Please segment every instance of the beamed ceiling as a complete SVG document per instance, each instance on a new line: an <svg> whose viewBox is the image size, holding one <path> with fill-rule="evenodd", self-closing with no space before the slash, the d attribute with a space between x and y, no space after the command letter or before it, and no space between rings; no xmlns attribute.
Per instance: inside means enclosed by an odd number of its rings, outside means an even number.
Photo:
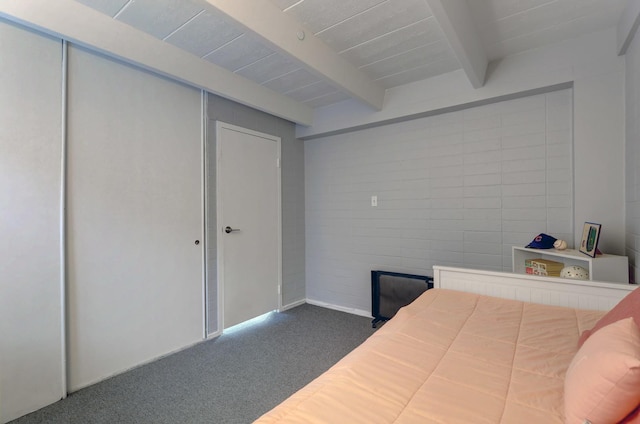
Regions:
<svg viewBox="0 0 640 424"><path fill-rule="evenodd" d="M521 52L616 26L621 18L628 0L58 0L56 13L62 14L57 27L45 13L54 13L50 2L40 0L4 1L15 6L0 8L0 15L25 21L126 60L129 54L103 40L94 41L85 35L98 25L102 34L112 31L124 34L117 42L124 43L138 36L148 45L167 44L185 54L169 57L173 63L166 66L200 67L204 75L210 69L212 79L230 81L226 86L246 82L253 93L228 94L223 88L211 87L204 83L195 85L246 104L251 96L275 93L283 104L292 105L308 115L314 109L354 98L376 110L383 108L385 90L461 69L474 88L483 86L488 63ZM86 26L65 34L64 25L81 27ZM42 8L42 17L35 17L34 7ZM293 122L304 123L305 119L292 117ZM74 15L64 17L64 8ZM170 75L174 71L160 71Z"/></svg>

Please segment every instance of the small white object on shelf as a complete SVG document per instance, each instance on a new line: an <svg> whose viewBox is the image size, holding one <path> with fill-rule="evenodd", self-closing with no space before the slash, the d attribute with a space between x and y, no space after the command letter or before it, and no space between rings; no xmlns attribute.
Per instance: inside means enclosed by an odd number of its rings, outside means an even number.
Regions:
<svg viewBox="0 0 640 424"><path fill-rule="evenodd" d="M563 268L560 274L560 277L565 278L575 279L582 280L589 280L589 272L584 268L580 266L574 265L570 265Z"/></svg>
<svg viewBox="0 0 640 424"><path fill-rule="evenodd" d="M553 247L558 250L566 250L568 246L567 245L566 241L558 239L555 243L554 241Z"/></svg>
<svg viewBox="0 0 640 424"><path fill-rule="evenodd" d="M574 249L559 250L555 249L536 249L514 246L512 248L512 269L514 273L526 273L525 264L526 259L540 258L553 260L563 262L565 266L575 265L583 268L587 270L589 274L589 280L594 281L604 281L622 283L628 284L628 258L624 256L606 254L598 255L594 258L588 256Z"/></svg>

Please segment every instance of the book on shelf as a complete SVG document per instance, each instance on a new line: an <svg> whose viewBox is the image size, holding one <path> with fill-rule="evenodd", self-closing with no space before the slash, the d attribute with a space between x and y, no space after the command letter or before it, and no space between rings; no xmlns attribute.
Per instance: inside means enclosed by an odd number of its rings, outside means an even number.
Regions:
<svg viewBox="0 0 640 424"><path fill-rule="evenodd" d="M525 259L525 272L528 274L546 276L560 276L560 272L564 267L564 263L546 259L538 258L534 258L530 259Z"/></svg>

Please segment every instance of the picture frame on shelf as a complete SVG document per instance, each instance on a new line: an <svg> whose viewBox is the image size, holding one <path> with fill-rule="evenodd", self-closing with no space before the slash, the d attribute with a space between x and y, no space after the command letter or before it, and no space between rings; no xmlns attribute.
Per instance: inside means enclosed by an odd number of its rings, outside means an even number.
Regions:
<svg viewBox="0 0 640 424"><path fill-rule="evenodd" d="M579 251L591 257L595 258L598 252L598 248L597 250L601 229L601 224L594 223L590 222L585 222L583 228L582 238L580 244Z"/></svg>

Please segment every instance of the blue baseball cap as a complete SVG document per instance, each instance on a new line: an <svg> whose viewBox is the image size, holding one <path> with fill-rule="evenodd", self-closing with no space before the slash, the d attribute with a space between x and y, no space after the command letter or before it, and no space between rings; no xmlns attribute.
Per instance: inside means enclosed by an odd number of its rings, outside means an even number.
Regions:
<svg viewBox="0 0 640 424"><path fill-rule="evenodd" d="M544 249L550 249L554 247L554 244L557 239L544 233L541 233L533 239L533 241L526 246L527 248Z"/></svg>

